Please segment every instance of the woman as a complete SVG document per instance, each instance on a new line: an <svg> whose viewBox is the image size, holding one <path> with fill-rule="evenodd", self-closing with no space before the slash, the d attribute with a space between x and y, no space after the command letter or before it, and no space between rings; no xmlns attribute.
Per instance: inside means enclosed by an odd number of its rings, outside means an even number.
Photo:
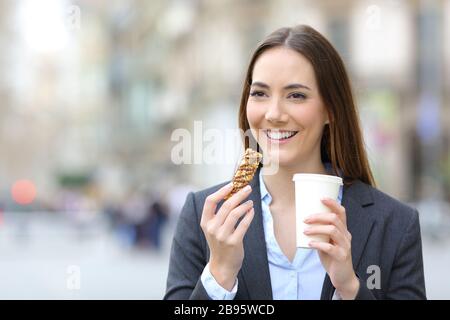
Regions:
<svg viewBox="0 0 450 320"><path fill-rule="evenodd" d="M173 240L165 299L426 299L420 229L417 211L376 189L365 151L361 131L348 77L341 59L330 43L311 27L301 25L293 28L282 28L271 34L256 50L249 65L244 85L239 112L239 124L242 131L250 130L253 137L250 141L244 140L245 148L254 140L265 157L265 164L258 170L249 186L225 201L224 197L231 191L230 184L215 186L199 192L189 194L181 213ZM339 175L345 181L338 200L329 199L322 202L333 212L316 214L304 223L313 224L306 233L310 235L329 235L330 243L310 242L311 249L295 248L295 198L292 177L296 173L309 173Z"/></svg>

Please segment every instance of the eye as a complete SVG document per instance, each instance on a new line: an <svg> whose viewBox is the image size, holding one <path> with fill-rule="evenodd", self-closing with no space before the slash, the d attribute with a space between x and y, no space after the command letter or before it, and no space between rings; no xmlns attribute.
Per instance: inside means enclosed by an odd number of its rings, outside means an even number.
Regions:
<svg viewBox="0 0 450 320"><path fill-rule="evenodd" d="M255 91L257 90L253 91L250 94L250 96L255 97L264 97L265 93L261 91Z"/></svg>
<svg viewBox="0 0 450 320"><path fill-rule="evenodd" d="M289 99L290 97L294 99L302 99L302 100L306 99L306 95L302 93L300 93L296 92L298 93L293 93L288 96Z"/></svg>

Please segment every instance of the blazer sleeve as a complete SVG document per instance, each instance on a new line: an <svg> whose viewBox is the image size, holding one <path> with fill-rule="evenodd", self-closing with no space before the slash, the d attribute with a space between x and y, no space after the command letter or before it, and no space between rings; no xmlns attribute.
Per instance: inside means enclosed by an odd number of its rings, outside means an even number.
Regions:
<svg viewBox="0 0 450 320"><path fill-rule="evenodd" d="M411 300L418 299L426 299L426 293L424 275L421 234L418 213L415 209L398 248L391 272L385 299ZM366 300L375 299L374 295L360 279L360 289L356 298Z"/></svg>
<svg viewBox="0 0 450 320"><path fill-rule="evenodd" d="M426 295L424 274L422 248L421 233L419 221L419 216L417 210L415 210L412 218L397 253L389 283L390 286L387 293L387 299L401 299L405 300L420 299L426 299Z"/></svg>
<svg viewBox="0 0 450 320"><path fill-rule="evenodd" d="M200 224L196 210L194 194L191 191L188 195L179 217L175 231L171 249L166 290L163 300L186 300L190 299L197 300L203 300L210 299L203 286L200 278L203 270L206 264L206 259L205 248L202 247L201 231Z"/></svg>

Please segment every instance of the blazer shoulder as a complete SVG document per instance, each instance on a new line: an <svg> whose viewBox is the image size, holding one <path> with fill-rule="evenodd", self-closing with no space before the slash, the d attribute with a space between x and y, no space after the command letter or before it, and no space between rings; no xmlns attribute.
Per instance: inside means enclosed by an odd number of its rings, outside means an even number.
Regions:
<svg viewBox="0 0 450 320"><path fill-rule="evenodd" d="M218 184L198 191L192 192L191 191L190 196L192 196L195 208L197 214L201 214L202 212L203 206L205 201L207 197L217 191L224 186L230 182L231 180L230 181L226 181Z"/></svg>
<svg viewBox="0 0 450 320"><path fill-rule="evenodd" d="M391 218L400 218L398 219L409 221L415 218L418 214L417 209L407 203L401 201L375 187L369 185L360 181L358 182L364 185L371 195L373 202L375 208L387 215Z"/></svg>
<svg viewBox="0 0 450 320"><path fill-rule="evenodd" d="M217 191L231 181L226 181L210 187L194 192L194 197L199 200L203 198L204 199L211 194Z"/></svg>

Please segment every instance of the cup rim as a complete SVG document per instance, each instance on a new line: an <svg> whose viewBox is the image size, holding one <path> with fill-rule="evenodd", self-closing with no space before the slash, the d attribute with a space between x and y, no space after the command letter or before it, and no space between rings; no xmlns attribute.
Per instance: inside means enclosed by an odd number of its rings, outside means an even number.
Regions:
<svg viewBox="0 0 450 320"><path fill-rule="evenodd" d="M294 182L300 180L304 181L305 180L314 181L318 181L335 183L341 185L343 185L343 179L340 177L332 175L317 174L297 173L299 174L294 174L292 179Z"/></svg>

